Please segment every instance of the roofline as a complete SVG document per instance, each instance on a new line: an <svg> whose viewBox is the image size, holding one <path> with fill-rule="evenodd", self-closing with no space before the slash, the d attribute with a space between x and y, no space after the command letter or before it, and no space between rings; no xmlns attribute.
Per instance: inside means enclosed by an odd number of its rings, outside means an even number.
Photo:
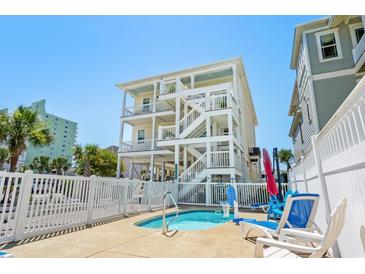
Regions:
<svg viewBox="0 0 365 274"><path fill-rule="evenodd" d="M163 78L168 78L176 76L176 75L192 73L192 72L197 71L211 67L215 67L214 66L227 64L227 65L236 63L240 61L242 62L242 58L241 57L237 57L233 58L208 64L191 67L180 70L165 73L152 76L136 80L120 83L115 85L119 88L124 89L136 86L140 84L142 85L143 83L148 82L152 82L157 80L161 80Z"/></svg>
<svg viewBox="0 0 365 274"><path fill-rule="evenodd" d="M297 65L297 57L299 52L299 48L302 38L302 32L308 30L310 30L310 26L316 23L323 21L326 24L323 26L327 26L334 20L330 18L334 17L332 16L328 16L326 17L314 20L301 24L295 26L294 36L292 49L292 53L290 67L292 69L296 69Z"/></svg>

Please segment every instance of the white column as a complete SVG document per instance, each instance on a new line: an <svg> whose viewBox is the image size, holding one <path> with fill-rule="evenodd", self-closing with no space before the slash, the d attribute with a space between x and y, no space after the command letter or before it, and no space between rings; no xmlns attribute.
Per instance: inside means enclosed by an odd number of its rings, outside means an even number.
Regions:
<svg viewBox="0 0 365 274"><path fill-rule="evenodd" d="M152 134L151 138L152 136L151 141L151 149L154 150L155 148L156 132L156 116L153 116L152 119L152 123L151 136Z"/></svg>
<svg viewBox="0 0 365 274"><path fill-rule="evenodd" d="M228 133L231 137L229 143L229 152L230 166L232 167L236 166L234 164L234 151L233 134L233 119L232 114L230 111L227 116L228 116Z"/></svg>
<svg viewBox="0 0 365 274"><path fill-rule="evenodd" d="M176 98L175 118L176 130L175 136L177 137L175 138L179 138L180 129L179 129L180 113L180 98L178 95Z"/></svg>
<svg viewBox="0 0 365 274"><path fill-rule="evenodd" d="M154 87L153 98L153 102L152 111L155 112L156 112L157 95L157 82L154 82Z"/></svg>
<svg viewBox="0 0 365 274"><path fill-rule="evenodd" d="M365 25L365 15L362 15L361 17L363 25L364 27Z"/></svg>
<svg viewBox="0 0 365 274"><path fill-rule="evenodd" d="M191 89L194 89L195 87L195 76L194 75L190 75L191 83Z"/></svg>
<svg viewBox="0 0 365 274"><path fill-rule="evenodd" d="M184 145L183 150L183 166L185 172L187 168L187 157L188 159L187 155L188 157L187 149L187 145Z"/></svg>
<svg viewBox="0 0 365 274"><path fill-rule="evenodd" d="M230 112L227 114L228 120L228 133L229 135L233 135L233 119L232 112Z"/></svg>
<svg viewBox="0 0 365 274"><path fill-rule="evenodd" d="M162 181L165 181L165 161L163 161L162 164L162 172L161 177L162 175Z"/></svg>
<svg viewBox="0 0 365 274"><path fill-rule="evenodd" d="M118 154L117 157L117 168L116 177L119 178L121 177L121 158Z"/></svg>
<svg viewBox="0 0 365 274"><path fill-rule="evenodd" d="M123 91L122 98L122 106L121 117L124 117L125 113L126 97L126 91Z"/></svg>
<svg viewBox="0 0 365 274"><path fill-rule="evenodd" d="M177 181L179 176L179 145L177 144L175 144L175 157L174 161L175 177L175 181Z"/></svg>
<svg viewBox="0 0 365 274"><path fill-rule="evenodd" d="M155 161L155 157L152 153L150 160L150 167L149 165L150 173L150 181L153 181L154 179L154 175Z"/></svg>
<svg viewBox="0 0 365 274"><path fill-rule="evenodd" d="M211 189L211 185L208 183L211 183L211 176L210 173L207 177L207 184L205 184L206 188L206 206L210 205L211 203L211 195L212 197ZM207 166L205 167L210 168L211 166L211 156L212 158L211 149L211 143L208 141L206 145L207 159L206 164ZM208 115L206 118L206 131L207 137L211 137L211 119Z"/></svg>
<svg viewBox="0 0 365 274"><path fill-rule="evenodd" d="M123 122L122 117L124 117L125 112L126 96L126 91L124 91L124 94L122 96L122 108L121 112L120 129L120 133L119 146L119 150L120 152L122 147L124 135L124 120Z"/></svg>
<svg viewBox="0 0 365 274"><path fill-rule="evenodd" d="M207 157L207 168L210 168L211 166L211 143L208 141L206 145ZM208 115L208 117L206 117L206 134L208 138L211 137L211 119Z"/></svg>

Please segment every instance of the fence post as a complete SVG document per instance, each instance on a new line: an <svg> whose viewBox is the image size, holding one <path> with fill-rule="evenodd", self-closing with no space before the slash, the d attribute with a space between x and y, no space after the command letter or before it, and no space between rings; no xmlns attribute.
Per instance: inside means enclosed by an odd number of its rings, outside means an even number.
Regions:
<svg viewBox="0 0 365 274"><path fill-rule="evenodd" d="M23 180L19 194L18 205L18 211L17 218L15 222L15 240L21 240L24 236L25 222L26 224L29 207L29 204L33 182L33 171L29 170L27 170L24 174Z"/></svg>
<svg viewBox="0 0 365 274"><path fill-rule="evenodd" d="M304 156L301 156L302 168L303 175L303 179L305 186L306 191L307 193L309 192L307 179L306 176L306 172L305 165Z"/></svg>
<svg viewBox="0 0 365 274"><path fill-rule="evenodd" d="M312 135L312 144L315 161L318 173L318 177L320 182L325 206L326 214L326 219L327 225L329 221L329 217L331 213L331 210L329 198L327 186L325 177L323 173L322 166L321 158L318 152L318 135L314 135L313 137ZM339 248L337 241L333 247L333 251L335 256L337 257L341 257L340 251Z"/></svg>
<svg viewBox="0 0 365 274"><path fill-rule="evenodd" d="M93 221L93 212L95 195L96 187L96 178L98 178L94 175L93 174L90 178L89 192L88 199L89 199L88 201L87 220L87 225L90 226L92 225Z"/></svg>

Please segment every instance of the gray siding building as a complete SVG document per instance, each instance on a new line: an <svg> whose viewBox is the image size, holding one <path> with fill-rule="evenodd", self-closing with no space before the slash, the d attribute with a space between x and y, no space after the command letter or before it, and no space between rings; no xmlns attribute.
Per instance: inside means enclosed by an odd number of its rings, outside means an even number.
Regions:
<svg viewBox="0 0 365 274"><path fill-rule="evenodd" d="M296 160L311 148L311 136L319 133L363 76L365 72L365 59L364 55L365 43L364 30L365 16L332 16L300 25L295 28L294 42L291 63L291 69L296 70L296 78L288 115L293 116L292 124L288 135L293 139L294 153Z"/></svg>

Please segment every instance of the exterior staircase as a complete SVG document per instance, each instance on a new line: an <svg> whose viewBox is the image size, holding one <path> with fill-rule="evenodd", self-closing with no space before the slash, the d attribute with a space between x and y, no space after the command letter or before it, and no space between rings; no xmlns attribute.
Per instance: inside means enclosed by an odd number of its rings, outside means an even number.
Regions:
<svg viewBox="0 0 365 274"><path fill-rule="evenodd" d="M188 103L188 106L192 108L191 109L179 122L179 137L181 138L185 138L195 131L198 127L202 125L206 118L204 114L205 110L205 101L201 101L200 103L196 103L192 102L189 100L183 100Z"/></svg>
<svg viewBox="0 0 365 274"><path fill-rule="evenodd" d="M179 182L185 182L190 183L188 184L184 184L179 190L179 200L186 200L192 193L192 192L200 190L199 185L193 183L198 183L203 181L206 178L207 174L207 169L206 171L207 163L207 154L206 152L200 156L194 163L179 176Z"/></svg>

